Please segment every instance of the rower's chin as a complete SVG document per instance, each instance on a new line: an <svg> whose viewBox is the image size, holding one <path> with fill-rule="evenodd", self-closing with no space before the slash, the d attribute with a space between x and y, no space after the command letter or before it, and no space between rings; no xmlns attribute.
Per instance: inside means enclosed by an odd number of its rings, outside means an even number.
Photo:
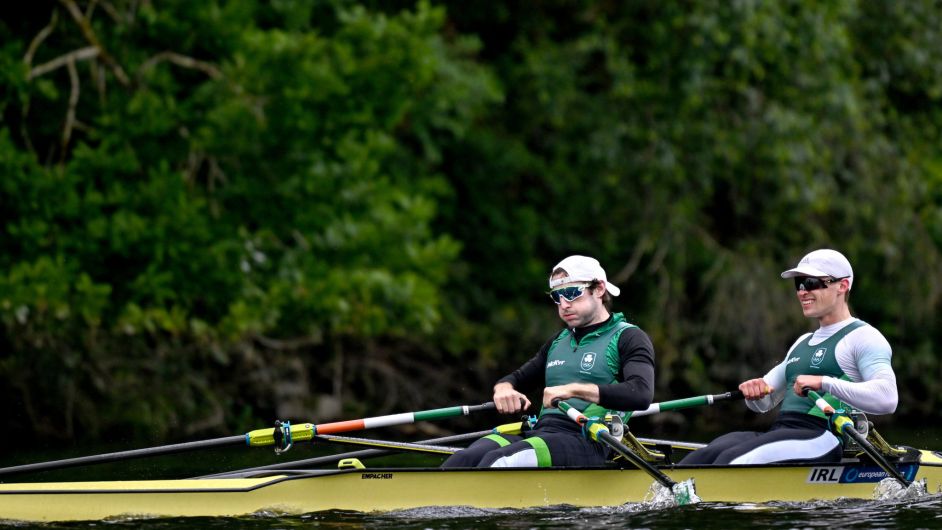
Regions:
<svg viewBox="0 0 942 530"><path fill-rule="evenodd" d="M813 305L809 306L802 306L803 315L807 318L818 318L821 312L817 310L817 308Z"/></svg>

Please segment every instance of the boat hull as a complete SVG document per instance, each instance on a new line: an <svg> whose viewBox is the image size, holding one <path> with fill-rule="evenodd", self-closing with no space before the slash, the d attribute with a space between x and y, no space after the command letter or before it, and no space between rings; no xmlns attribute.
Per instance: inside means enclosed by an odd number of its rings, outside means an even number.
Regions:
<svg viewBox="0 0 942 530"><path fill-rule="evenodd" d="M34 521L69 521L132 517L237 516L261 512L295 514L331 510L346 510L366 512L399 510L430 506L470 506L484 508L525 508L561 505L586 506L611 506L645 501L653 483L649 475L635 469L366 469L322 470L258 478L0 484L0 519ZM842 498L872 498L878 482L887 475L874 465L851 463L814 466L785 464L779 465L676 467L662 470L675 481L694 478L698 495L706 502L752 502L824 500ZM898 467L907 478L925 480L930 493L942 490L942 460L937 453L922 451L919 463L902 464Z"/></svg>

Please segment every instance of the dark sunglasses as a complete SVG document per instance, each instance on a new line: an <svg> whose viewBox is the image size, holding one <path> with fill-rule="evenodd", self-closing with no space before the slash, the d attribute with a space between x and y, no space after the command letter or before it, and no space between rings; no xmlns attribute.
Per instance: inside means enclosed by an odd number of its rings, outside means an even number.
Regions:
<svg viewBox="0 0 942 530"><path fill-rule="evenodd" d="M845 278L828 278L824 279L815 277L795 277L794 280L796 291L811 291L828 288L830 284L837 282Z"/></svg>
<svg viewBox="0 0 942 530"><path fill-rule="evenodd" d="M589 284L584 284L579 286L570 286L557 289L550 291L549 295L557 305L561 303L561 299L565 299L569 302L572 302L584 295Z"/></svg>

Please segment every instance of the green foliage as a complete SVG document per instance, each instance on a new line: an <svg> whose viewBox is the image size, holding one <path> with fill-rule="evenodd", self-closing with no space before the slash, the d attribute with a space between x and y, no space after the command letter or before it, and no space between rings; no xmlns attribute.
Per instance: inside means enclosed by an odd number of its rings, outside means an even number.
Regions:
<svg viewBox="0 0 942 530"><path fill-rule="evenodd" d="M446 191L438 142L464 134L467 122L496 92L486 73L463 57L474 51L468 40L447 46L438 33L445 13L426 5L390 17L338 2L324 20L299 4L209 3L171 2L92 18L93 31L114 62L95 61L92 75L58 77L66 65L37 75L55 77L53 92L7 80L29 103L0 137L5 169L0 310L9 349L0 368L3 379L25 378L4 397L20 405L14 425L72 437L79 425L91 436L122 426L158 434L173 428L219 428L244 399L268 416L286 407L310 414L318 395L336 393L366 377L356 367L377 353L368 345L376 338L396 337L405 342L429 335L442 320L442 286L461 246L455 239L433 229L439 196ZM49 64L81 40L79 29L58 6L59 21L37 51L32 64ZM4 59L14 65L23 48L8 45ZM366 356L342 365L345 347ZM69 135L46 125L55 115ZM300 381L271 392L285 376ZM41 162L39 145L53 152L46 163ZM66 371L55 366L61 357L72 359ZM68 101L77 85L80 98ZM26 140L12 140L17 129Z"/></svg>
<svg viewBox="0 0 942 530"><path fill-rule="evenodd" d="M7 428L70 437L128 432L161 438L255 426L275 415L308 421L340 404L348 415L486 398L493 380L529 357L560 324L543 291L550 266L572 252L597 256L623 291L615 306L650 333L657 349L659 399L724 389L771 366L807 326L779 273L810 249L830 245L847 253L855 267L854 312L883 330L893 344L902 397L899 415L936 413L938 318L942 294L942 162L939 101L942 96L939 11L933 2L729 2L489 3L249 1L76 2L85 19L77 22L63 1L0 19L0 250L0 395L14 410Z"/></svg>

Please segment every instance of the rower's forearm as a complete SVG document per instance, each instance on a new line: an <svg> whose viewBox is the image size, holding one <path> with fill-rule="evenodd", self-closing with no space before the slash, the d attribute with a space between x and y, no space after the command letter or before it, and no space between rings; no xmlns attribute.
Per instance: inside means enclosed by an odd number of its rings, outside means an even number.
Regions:
<svg viewBox="0 0 942 530"><path fill-rule="evenodd" d="M636 377L620 383L599 386L599 399L596 403L611 410L630 411L646 409L653 402L654 390L651 381L645 378Z"/></svg>
<svg viewBox="0 0 942 530"><path fill-rule="evenodd" d="M579 398L592 403L599 403L599 389L598 385L589 383L574 383L570 385L572 397Z"/></svg>

